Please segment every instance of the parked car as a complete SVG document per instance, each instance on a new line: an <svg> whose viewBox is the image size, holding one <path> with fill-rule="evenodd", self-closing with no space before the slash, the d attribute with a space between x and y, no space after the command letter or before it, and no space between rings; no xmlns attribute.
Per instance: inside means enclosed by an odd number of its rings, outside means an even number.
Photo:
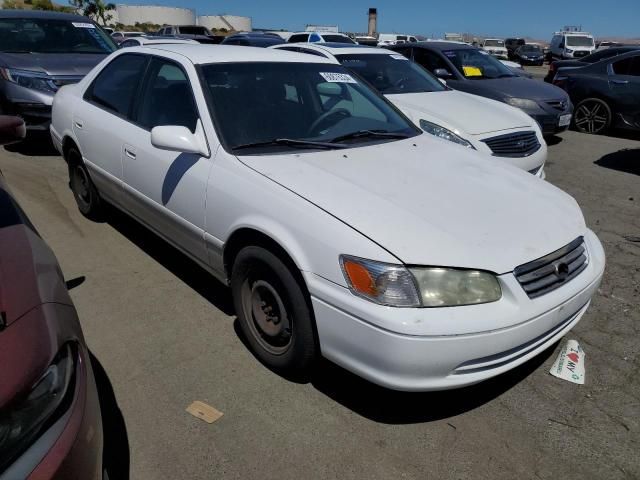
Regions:
<svg viewBox="0 0 640 480"><path fill-rule="evenodd" d="M482 45L482 49L497 58L502 59L508 60L508 55L507 50L505 46L504 40L500 39L485 39Z"/></svg>
<svg viewBox="0 0 640 480"><path fill-rule="evenodd" d="M515 59L515 51L520 47L526 44L525 39L521 38L507 38L505 41L505 47L508 53L508 59L511 60Z"/></svg>
<svg viewBox="0 0 640 480"><path fill-rule="evenodd" d="M551 60L575 59L587 56L595 51L595 44L593 36L587 32L565 31L556 32L552 38L550 45L550 52Z"/></svg>
<svg viewBox="0 0 640 480"><path fill-rule="evenodd" d="M500 102L453 90L445 86L435 77L417 64L394 52L385 49L327 43L329 44L284 44L272 48L323 56L341 64L368 82L426 132L440 138L503 160L537 176L544 177L544 165L547 155L547 147L537 122L520 110Z"/></svg>
<svg viewBox="0 0 640 480"><path fill-rule="evenodd" d="M620 128L636 130L640 129L640 49L626 53L579 68L567 67L559 68L553 82L566 90L576 105L574 123L577 130L586 133L598 134L605 133L611 128Z"/></svg>
<svg viewBox="0 0 640 480"><path fill-rule="evenodd" d="M542 66L544 62L544 54L542 48L538 45L530 44L526 44L516 49L514 56L515 60L522 65L533 65Z"/></svg>
<svg viewBox="0 0 640 480"><path fill-rule="evenodd" d="M290 43L303 43L310 42L314 43L319 42L330 42L337 43L356 44L356 42L348 36L344 34L335 32L300 32L298 33L294 33L286 40Z"/></svg>
<svg viewBox="0 0 640 480"><path fill-rule="evenodd" d="M625 45L623 44L618 42L610 41L602 41L596 43L596 51L604 50L609 48L616 47L621 47Z"/></svg>
<svg viewBox="0 0 640 480"><path fill-rule="evenodd" d="M386 34L382 33L378 35L377 46L382 47L389 45L394 45L400 43L414 43L418 41L416 37L411 35L401 34Z"/></svg>
<svg viewBox="0 0 640 480"><path fill-rule="evenodd" d="M146 35L144 32L136 31L115 31L110 34L113 41L118 45L124 41L128 39L133 38L143 37Z"/></svg>
<svg viewBox="0 0 640 480"><path fill-rule="evenodd" d="M538 122L545 137L567 129L570 124L573 107L566 93L555 87L517 74L487 53L474 47L457 43L441 42L420 42L412 45L394 46L388 48L401 53L421 65L438 77L447 80L447 85L455 89L497 100L521 109Z"/></svg>
<svg viewBox="0 0 640 480"><path fill-rule="evenodd" d="M25 10L0 10L0 113L18 115L24 119L29 130L48 130L51 113L51 106L55 92L63 85L77 82L97 64L117 48L111 39L94 23L89 19L81 16L47 11Z"/></svg>
<svg viewBox="0 0 640 480"><path fill-rule="evenodd" d="M0 477L8 479L85 479L102 478L102 459L103 437L98 395L87 349L76 311L70 298L57 259L27 217L8 188L4 177L0 171L0 365ZM0 116L0 138L3 144L20 140L26 133L24 122L16 117Z"/></svg>
<svg viewBox="0 0 640 480"><path fill-rule="evenodd" d="M273 33L251 32L245 32L227 36L221 43L227 45L254 46L266 48L275 45L286 43L279 35Z"/></svg>
<svg viewBox="0 0 640 480"><path fill-rule="evenodd" d="M55 98L51 131L54 143L68 162L74 197L85 216L97 214L103 199L129 213L179 248L221 280L230 284L240 327L255 356L276 371L302 377L320 354L369 380L393 389L424 390L453 388L476 383L516 367L554 344L579 321L597 290L604 268L604 251L595 234L587 228L577 203L562 190L502 162L480 161L478 154L421 132L392 105L350 71L328 59L291 52L236 46L166 45L161 49L138 48L119 50L78 85L63 88Z"/></svg>
<svg viewBox="0 0 640 480"><path fill-rule="evenodd" d="M193 25L169 25L161 28L156 34L158 36L170 36L176 38L189 39L197 41L198 43L207 44L218 44L222 42L225 37L220 35L215 35L207 28L203 26Z"/></svg>
<svg viewBox="0 0 640 480"><path fill-rule="evenodd" d="M119 44L119 48L124 48L148 45L169 44L198 44L199 42L189 39L180 38L169 36L145 36L141 37L130 38Z"/></svg>
<svg viewBox="0 0 640 480"><path fill-rule="evenodd" d="M547 74L544 78L545 82L552 83L557 71L559 68L576 67L582 67L631 51L640 50L640 45L629 45L631 46L616 47L600 50L578 60L559 60L550 63L549 69Z"/></svg>

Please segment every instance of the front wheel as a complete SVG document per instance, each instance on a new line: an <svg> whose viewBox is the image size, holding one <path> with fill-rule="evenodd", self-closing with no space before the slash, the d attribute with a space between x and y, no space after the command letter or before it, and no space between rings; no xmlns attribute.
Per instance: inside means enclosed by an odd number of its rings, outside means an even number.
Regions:
<svg viewBox="0 0 640 480"><path fill-rule="evenodd" d="M610 128L612 119L612 113L610 108L607 103L602 100L595 98L588 98L580 102L576 107L573 119L576 129L581 132L592 134L600 134L604 133Z"/></svg>
<svg viewBox="0 0 640 480"><path fill-rule="evenodd" d="M256 357L272 369L288 376L300 377L307 376L318 354L318 349L314 331L314 322L307 295L298 279L293 275L292 271L280 258L264 248L253 246L242 248L232 265L231 286L234 303L241 329Z"/></svg>

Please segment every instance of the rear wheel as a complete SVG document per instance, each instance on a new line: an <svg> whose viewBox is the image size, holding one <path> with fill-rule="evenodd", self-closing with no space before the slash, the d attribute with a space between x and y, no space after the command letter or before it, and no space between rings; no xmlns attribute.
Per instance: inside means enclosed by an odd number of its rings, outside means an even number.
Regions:
<svg viewBox="0 0 640 480"><path fill-rule="evenodd" d="M232 268L231 285L234 303L241 328L256 357L269 367L285 375L299 377L308 375L318 353L317 343L315 339L313 318L306 291L287 265L277 256L262 247L250 246L242 249L237 255Z"/></svg>
<svg viewBox="0 0 640 480"><path fill-rule="evenodd" d="M78 208L83 215L92 220L99 220L102 216L103 211L101 199L95 186L91 179L88 171L82 160L81 154L75 147L71 147L67 152L66 156L68 163L70 186L77 204Z"/></svg>
<svg viewBox="0 0 640 480"><path fill-rule="evenodd" d="M612 113L610 108L607 103L602 100L595 98L589 98L580 102L575 109L573 121L576 129L583 133L596 134L600 134L604 133L610 128L612 119Z"/></svg>

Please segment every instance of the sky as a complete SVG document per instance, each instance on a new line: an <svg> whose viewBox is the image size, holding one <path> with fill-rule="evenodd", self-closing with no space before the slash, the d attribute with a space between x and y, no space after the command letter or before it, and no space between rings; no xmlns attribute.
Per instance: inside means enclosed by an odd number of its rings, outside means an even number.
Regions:
<svg viewBox="0 0 640 480"><path fill-rule="evenodd" d="M226 14L252 17L254 28L281 28L292 31L303 30L307 24L338 25L341 31L364 32L367 28L367 13L370 6L378 9L378 31L385 33L406 33L440 37L446 32L462 32L503 37L518 36L550 40L553 32L567 25L579 25L596 36L640 37L640 0L454 0L320 0L132 0L116 0L117 3L166 5L193 8L197 14Z"/></svg>

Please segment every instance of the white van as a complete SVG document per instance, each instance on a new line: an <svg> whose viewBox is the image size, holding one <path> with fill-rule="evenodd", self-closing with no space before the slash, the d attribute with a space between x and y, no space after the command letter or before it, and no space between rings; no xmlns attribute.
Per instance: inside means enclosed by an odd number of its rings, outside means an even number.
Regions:
<svg viewBox="0 0 640 480"><path fill-rule="evenodd" d="M595 46L594 37L587 32L567 31L563 31L555 33L551 41L550 48L550 54L553 59L569 59L580 58L589 55L595 51Z"/></svg>
<svg viewBox="0 0 640 480"><path fill-rule="evenodd" d="M380 33L378 37L378 46L395 45L401 43L414 43L418 41L416 37L411 35L395 34L384 34Z"/></svg>

